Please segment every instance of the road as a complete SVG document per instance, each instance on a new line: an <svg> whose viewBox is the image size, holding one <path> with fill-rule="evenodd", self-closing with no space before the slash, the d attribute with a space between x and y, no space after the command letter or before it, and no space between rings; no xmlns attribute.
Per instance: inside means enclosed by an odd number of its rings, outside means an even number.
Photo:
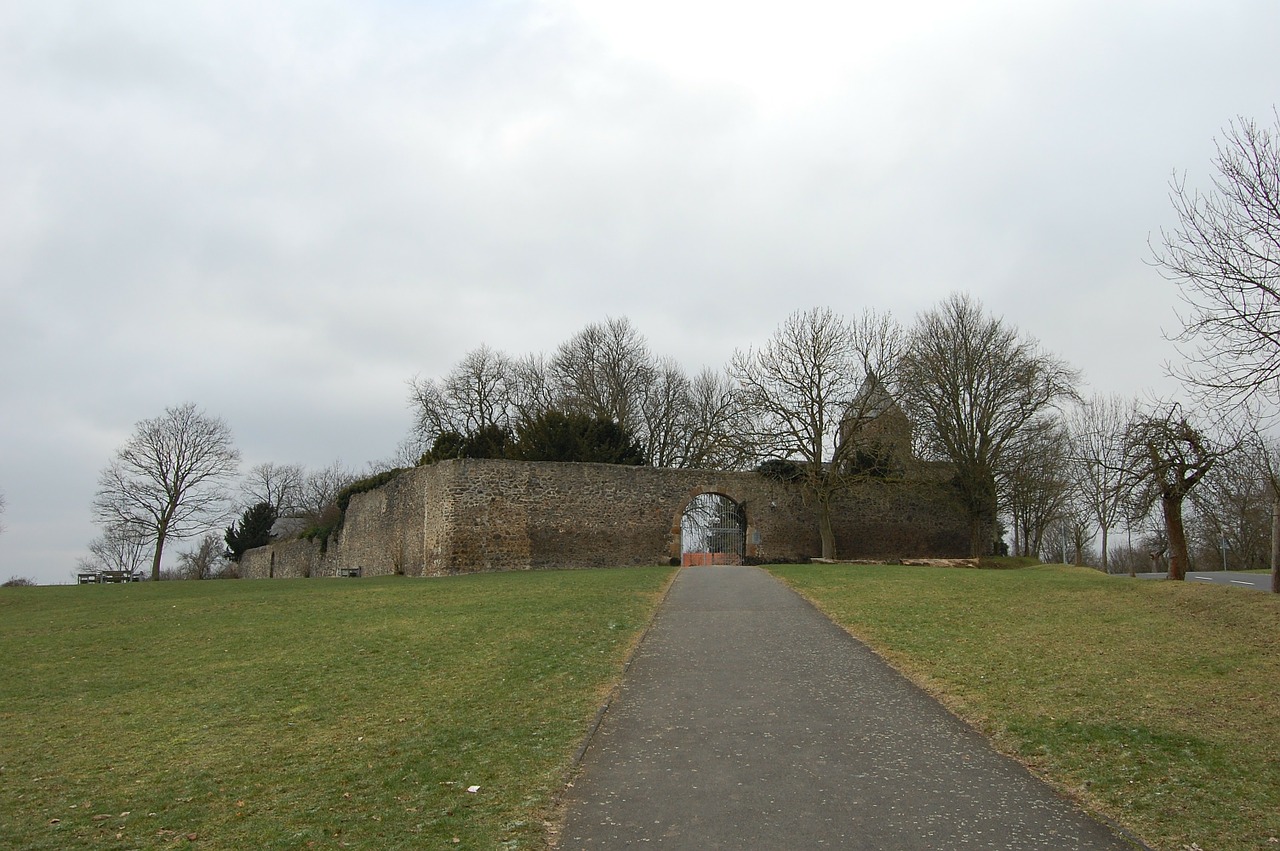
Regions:
<svg viewBox="0 0 1280 851"><path fill-rule="evenodd" d="M1186 581L1196 581L1223 584L1269 592L1271 587L1271 574L1248 573L1225 571L1215 571L1211 572L1187 572ZM1166 578L1167 574L1163 573L1138 574L1139 578L1156 579Z"/></svg>
<svg viewBox="0 0 1280 851"><path fill-rule="evenodd" d="M563 851L634 848L703 851L718 849L845 849L849 851L1131 851L1144 845L1087 815L1016 762L996 753L987 741L779 581L756 567L702 566L681 569L583 757L581 770L566 794L567 813L557 848Z"/></svg>

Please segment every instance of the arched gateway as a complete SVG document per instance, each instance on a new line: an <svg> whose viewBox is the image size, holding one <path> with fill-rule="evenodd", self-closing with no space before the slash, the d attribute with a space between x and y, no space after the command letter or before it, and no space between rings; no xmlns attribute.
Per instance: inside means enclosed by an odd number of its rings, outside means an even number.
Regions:
<svg viewBox="0 0 1280 851"><path fill-rule="evenodd" d="M686 566L716 564L742 564L747 554L747 519L744 507L727 495L716 492L705 492L694 495L684 507L679 520L681 564Z"/></svg>

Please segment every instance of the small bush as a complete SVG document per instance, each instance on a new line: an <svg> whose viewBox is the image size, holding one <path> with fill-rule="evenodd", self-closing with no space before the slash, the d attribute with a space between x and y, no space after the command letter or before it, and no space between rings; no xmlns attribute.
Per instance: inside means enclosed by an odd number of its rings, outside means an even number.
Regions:
<svg viewBox="0 0 1280 851"><path fill-rule="evenodd" d="M14 576L0 585L0 587L27 587L36 586L37 584L33 579L22 577Z"/></svg>
<svg viewBox="0 0 1280 851"><path fill-rule="evenodd" d="M767 478L784 482L795 482L804 476L804 470L800 464L790 460L782 459L771 459L762 463L756 468L755 472Z"/></svg>

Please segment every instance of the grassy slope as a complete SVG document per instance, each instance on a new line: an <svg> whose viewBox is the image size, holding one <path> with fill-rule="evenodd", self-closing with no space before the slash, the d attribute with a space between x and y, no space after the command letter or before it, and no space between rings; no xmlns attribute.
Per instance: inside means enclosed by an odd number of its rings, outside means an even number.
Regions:
<svg viewBox="0 0 1280 851"><path fill-rule="evenodd" d="M1280 597L1226 587L1107 577L1088 569L1045 567L1011 571L983 571L898 567L807 566L778 568L775 572L996 740L997 744L1158 848L1179 850L1194 844L1215 851L1280 847L1280 772Z"/></svg>
<svg viewBox="0 0 1280 851"><path fill-rule="evenodd" d="M666 569L480 574L446 579L179 583L0 590L0 848L160 847L194 837L206 848L541 848L546 814L574 749L639 631L646 624L671 571Z"/></svg>

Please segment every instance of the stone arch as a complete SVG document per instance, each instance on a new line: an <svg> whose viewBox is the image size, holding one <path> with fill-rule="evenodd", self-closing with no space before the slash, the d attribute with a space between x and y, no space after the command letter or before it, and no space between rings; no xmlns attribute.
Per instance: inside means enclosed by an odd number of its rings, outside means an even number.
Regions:
<svg viewBox="0 0 1280 851"><path fill-rule="evenodd" d="M754 530L749 521L745 500L738 499L718 488L699 487L692 490L682 503L673 518L671 552L672 564L741 564L746 558L754 555Z"/></svg>

